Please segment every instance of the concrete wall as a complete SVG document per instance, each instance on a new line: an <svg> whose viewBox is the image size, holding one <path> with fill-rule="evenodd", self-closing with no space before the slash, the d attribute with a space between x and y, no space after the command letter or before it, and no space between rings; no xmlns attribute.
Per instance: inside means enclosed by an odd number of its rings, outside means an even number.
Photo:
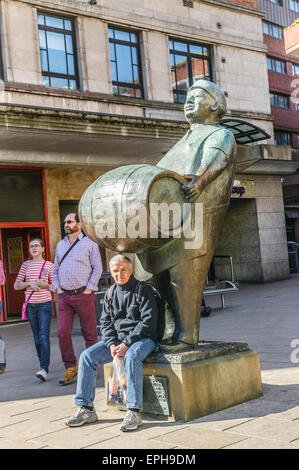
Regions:
<svg viewBox="0 0 299 470"><path fill-rule="evenodd" d="M48 219L51 259L54 261L56 245L61 238L60 225L59 200L77 200L79 201L85 189L99 177L104 172L99 170L95 170L59 169L45 169L45 176L46 194L48 213Z"/></svg>
<svg viewBox="0 0 299 470"><path fill-rule="evenodd" d="M254 185L255 198L232 198L219 239L215 255L229 255L233 257L235 280L250 282L264 282L287 278L289 274L289 266L286 235L283 199L280 177L254 175L242 177L242 185L247 184ZM216 259L216 278L230 279L230 272L228 262L223 260ZM240 178L237 174L236 178Z"/></svg>

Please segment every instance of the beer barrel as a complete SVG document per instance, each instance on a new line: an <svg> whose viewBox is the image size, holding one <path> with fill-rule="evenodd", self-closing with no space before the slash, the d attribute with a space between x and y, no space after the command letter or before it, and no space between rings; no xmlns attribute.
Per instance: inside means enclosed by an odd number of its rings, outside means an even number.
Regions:
<svg viewBox="0 0 299 470"><path fill-rule="evenodd" d="M189 214L184 205L187 201L180 187L187 182L182 175L153 165L140 164L123 166L109 171L102 175L86 189L81 198L79 205L79 215L83 230L88 236L100 245L115 251L137 253L142 251L148 247L159 247L174 237L179 237L184 223Z"/></svg>

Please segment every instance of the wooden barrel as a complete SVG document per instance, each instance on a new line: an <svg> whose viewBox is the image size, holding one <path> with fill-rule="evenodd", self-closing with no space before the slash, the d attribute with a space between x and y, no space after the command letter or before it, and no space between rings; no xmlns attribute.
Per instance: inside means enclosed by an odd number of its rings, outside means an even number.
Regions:
<svg viewBox="0 0 299 470"><path fill-rule="evenodd" d="M89 237L99 244L114 251L137 253L148 247L159 247L174 237L179 237L185 220L188 216L187 210L183 210L183 204L187 202L180 187L187 182L181 175L154 165L140 164L119 167L100 176L93 184L88 187L82 196L79 205L79 215L83 230Z"/></svg>

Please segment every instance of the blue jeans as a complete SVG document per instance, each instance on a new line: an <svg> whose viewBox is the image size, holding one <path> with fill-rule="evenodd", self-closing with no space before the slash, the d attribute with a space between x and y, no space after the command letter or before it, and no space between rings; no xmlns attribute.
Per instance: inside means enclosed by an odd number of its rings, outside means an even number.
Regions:
<svg viewBox="0 0 299 470"><path fill-rule="evenodd" d="M36 349L37 353L40 363L40 368L48 372L50 361L50 330L52 315L52 301L36 303L28 303L26 311L32 330Z"/></svg>
<svg viewBox="0 0 299 470"><path fill-rule="evenodd" d="M87 349L80 355L78 371L77 387L75 399L75 404L79 406L84 405L92 407L95 395L96 379L96 367L105 363L113 361L109 350L105 345L103 341L101 341ZM141 409L143 400L143 360L157 347L156 343L149 338L143 338L132 345L125 354L124 363L126 375L127 387L127 408L132 408Z"/></svg>

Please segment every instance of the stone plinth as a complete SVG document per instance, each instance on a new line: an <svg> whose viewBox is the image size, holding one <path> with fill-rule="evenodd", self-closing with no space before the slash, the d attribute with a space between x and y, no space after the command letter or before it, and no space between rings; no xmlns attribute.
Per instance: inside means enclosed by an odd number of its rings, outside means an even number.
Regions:
<svg viewBox="0 0 299 470"><path fill-rule="evenodd" d="M144 361L143 370L145 379L144 384L144 396L151 397L156 393L160 395L153 398L149 413L149 402L144 402L143 412L150 415L167 415L169 419L189 421L244 402L262 396L262 388L259 359L258 354L249 348L246 343L225 343L213 342L200 342L196 349L172 352L164 351L152 354ZM105 387L107 391L107 380L110 372L111 364L106 364L104 367ZM153 404L154 400L158 404L153 412ZM150 379L155 379L153 388ZM146 388L152 386L152 391ZM158 383L158 388L154 385Z"/></svg>

